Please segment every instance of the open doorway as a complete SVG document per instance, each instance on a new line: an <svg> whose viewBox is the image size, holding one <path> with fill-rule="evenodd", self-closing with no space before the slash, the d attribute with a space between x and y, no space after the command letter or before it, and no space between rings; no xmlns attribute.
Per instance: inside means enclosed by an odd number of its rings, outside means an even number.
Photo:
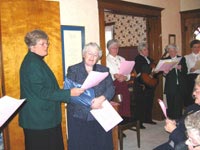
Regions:
<svg viewBox="0 0 200 150"><path fill-rule="evenodd" d="M144 5L133 3L123 1L111 0L98 0L99 13L100 33L100 45L103 50L102 62L100 62L104 65L106 65L106 50L105 29L105 12L111 12L116 14L125 15L129 15L139 17L144 17L146 18L146 22L147 30L146 29L147 35L147 41L149 49L151 50L150 55L155 61L159 60L162 54L161 37L161 12L163 9L161 8ZM159 104L155 101L153 113L153 118L158 120L162 120L163 118ZM163 94L163 85L162 78L159 79L159 84L156 89L155 95L155 99L160 98L162 98Z"/></svg>

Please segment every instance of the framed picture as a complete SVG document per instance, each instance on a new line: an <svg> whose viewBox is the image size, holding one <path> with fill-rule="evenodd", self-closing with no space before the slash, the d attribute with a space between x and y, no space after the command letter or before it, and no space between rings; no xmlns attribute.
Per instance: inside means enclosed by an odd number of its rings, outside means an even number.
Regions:
<svg viewBox="0 0 200 150"><path fill-rule="evenodd" d="M73 65L82 61L82 50L85 44L85 28L81 26L68 26L62 25L61 28L62 46L62 50L63 68L63 78L64 80L67 73L67 70L69 66Z"/></svg>
<svg viewBox="0 0 200 150"><path fill-rule="evenodd" d="M168 36L169 40L169 44L176 44L176 35L174 34L169 34L169 38Z"/></svg>

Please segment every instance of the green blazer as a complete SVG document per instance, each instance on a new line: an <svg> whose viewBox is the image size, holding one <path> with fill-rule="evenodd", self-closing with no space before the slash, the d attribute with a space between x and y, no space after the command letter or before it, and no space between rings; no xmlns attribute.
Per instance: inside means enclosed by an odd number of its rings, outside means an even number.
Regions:
<svg viewBox="0 0 200 150"><path fill-rule="evenodd" d="M69 102L70 98L70 90L66 90L60 89L56 79L53 73L41 56L38 55L29 51L25 57L21 65L20 72L20 98L26 98L26 103L22 108L19 113L19 124L22 128L31 129L46 129L55 127L61 123L61 102Z"/></svg>

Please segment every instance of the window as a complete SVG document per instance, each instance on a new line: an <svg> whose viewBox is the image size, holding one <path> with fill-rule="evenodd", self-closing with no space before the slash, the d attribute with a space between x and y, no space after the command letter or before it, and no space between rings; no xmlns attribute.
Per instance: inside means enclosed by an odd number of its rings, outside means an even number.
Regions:
<svg viewBox="0 0 200 150"><path fill-rule="evenodd" d="M112 25L106 25L105 28L105 43L107 44L108 41L114 38L113 35L114 28L114 24L110 24ZM107 47L106 48L106 57L108 53Z"/></svg>
<svg viewBox="0 0 200 150"><path fill-rule="evenodd" d="M198 28L194 31L194 35L195 39L196 39L200 40L200 27L196 27Z"/></svg>

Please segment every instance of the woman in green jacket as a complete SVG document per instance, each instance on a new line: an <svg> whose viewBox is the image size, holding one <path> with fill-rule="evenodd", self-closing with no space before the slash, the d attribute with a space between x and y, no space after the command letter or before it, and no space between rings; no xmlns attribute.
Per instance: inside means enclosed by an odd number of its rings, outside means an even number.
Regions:
<svg viewBox="0 0 200 150"><path fill-rule="evenodd" d="M23 128L25 137L25 150L64 150L62 135L61 126L61 102L69 102L71 96L78 96L85 91L79 88L74 88L70 90L66 90L60 89L56 79L53 73L43 59L44 57L48 55L48 46L49 48L48 35L44 31L40 30L34 30L28 33L27 33L24 40L28 48L28 52L25 57L21 65L20 72L20 98L26 98L26 102L19 114L19 125Z"/></svg>

